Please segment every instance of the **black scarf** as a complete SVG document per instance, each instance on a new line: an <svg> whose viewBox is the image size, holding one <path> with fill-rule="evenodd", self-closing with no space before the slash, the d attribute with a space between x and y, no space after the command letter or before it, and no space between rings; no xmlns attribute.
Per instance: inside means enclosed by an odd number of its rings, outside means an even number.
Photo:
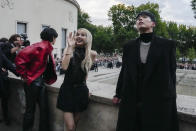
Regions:
<svg viewBox="0 0 196 131"><path fill-rule="evenodd" d="M154 33L144 33L139 35L141 36L139 37L141 41L145 42L146 43L150 42L152 40L153 34Z"/></svg>

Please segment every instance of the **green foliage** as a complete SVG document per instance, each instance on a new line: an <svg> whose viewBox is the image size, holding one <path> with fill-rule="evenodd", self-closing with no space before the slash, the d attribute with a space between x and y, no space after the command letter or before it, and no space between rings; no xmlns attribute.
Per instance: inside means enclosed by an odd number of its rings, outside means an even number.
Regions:
<svg viewBox="0 0 196 131"><path fill-rule="evenodd" d="M126 6L123 4L119 4L117 5L113 5L110 9L108 13L109 19L110 20L112 21L114 34L114 42L117 48L122 48L123 44L127 41L136 37L138 34L135 28L134 29L136 13L135 12L135 7L133 6Z"/></svg>
<svg viewBox="0 0 196 131"><path fill-rule="evenodd" d="M176 48L176 60L178 61L181 55L180 52L179 48Z"/></svg>
<svg viewBox="0 0 196 131"><path fill-rule="evenodd" d="M196 55L195 53L195 49L193 48L189 48L188 51L187 55L190 61L191 64Z"/></svg>
<svg viewBox="0 0 196 131"><path fill-rule="evenodd" d="M97 29L98 30L94 33L94 37L93 48L96 49L97 52L106 52L110 53L114 52L115 44L113 44L113 35L112 31L113 32L111 27L107 27L100 26L96 27Z"/></svg>
<svg viewBox="0 0 196 131"><path fill-rule="evenodd" d="M167 30L169 38L174 40L178 40L178 36L179 32L178 25L174 22L168 22L167 25Z"/></svg>
<svg viewBox="0 0 196 131"><path fill-rule="evenodd" d="M90 18L88 14L82 11L78 13L78 28L85 28L89 30L92 34L93 36L93 49L94 49L99 52L110 53L114 51L116 49L120 50L127 41L135 38L139 36L138 32L135 27L135 20L136 14L144 10L148 10L154 14L156 19L156 26L154 29L155 34L166 38L172 39L177 41L177 45L176 56L177 58L190 55L188 54L190 48L192 48L196 49L196 27L189 27L185 25L178 25L174 22L169 21L171 22L162 21L159 14L160 13L158 4L148 2L137 7L131 6L126 6L123 4L113 5L110 9L108 13L109 18L112 22L112 26L110 27L96 26L91 23Z"/></svg>
<svg viewBox="0 0 196 131"><path fill-rule="evenodd" d="M78 13L78 28L84 28L88 27L91 22L90 19L89 15L87 13L80 11Z"/></svg>
<svg viewBox="0 0 196 131"><path fill-rule="evenodd" d="M90 18L88 14L84 12L82 12L82 11L78 13L78 28L84 28L88 29L91 33L93 37L93 41L92 48L98 52L98 53L101 52L109 52L109 53L114 51L116 45L114 44L113 43L113 31L112 27L94 26L96 25L91 24Z"/></svg>
<svg viewBox="0 0 196 131"><path fill-rule="evenodd" d="M196 0L192 0L191 3L191 5L195 15L194 17L196 18Z"/></svg>
<svg viewBox="0 0 196 131"><path fill-rule="evenodd" d="M109 19L110 20L112 20L114 31L114 33L117 33L120 29L122 27L126 29L124 30L128 30L134 28L135 20L135 13L134 6L127 6L127 7L123 4L117 4L119 5L115 5L111 7L108 13Z"/></svg>
<svg viewBox="0 0 196 131"><path fill-rule="evenodd" d="M180 52L181 52L183 56L187 56L188 55L187 53L189 48L195 48L196 50L196 35L195 31L196 33L196 28L194 27L188 27L185 25L179 25L178 29L179 31L177 35L177 39L178 43L177 46L180 50Z"/></svg>
<svg viewBox="0 0 196 131"><path fill-rule="evenodd" d="M109 19L110 20L112 21L114 32L114 40L118 48L122 47L122 44L129 40L137 37L138 35L138 33L134 26L135 26L136 19L135 19L137 14L142 11L145 10L147 10L151 12L155 15L156 21L156 26L154 30L155 34L168 38L169 36L167 29L167 24L166 22L162 22L159 13L159 6L158 4L147 2L149 3L143 4L137 7L131 6L126 6L123 4L113 5L110 9L108 13Z"/></svg>

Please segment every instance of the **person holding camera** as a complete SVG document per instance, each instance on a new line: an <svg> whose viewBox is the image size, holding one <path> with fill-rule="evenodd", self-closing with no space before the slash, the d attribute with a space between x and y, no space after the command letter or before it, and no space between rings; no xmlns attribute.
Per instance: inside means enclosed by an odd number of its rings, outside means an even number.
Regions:
<svg viewBox="0 0 196 131"><path fill-rule="evenodd" d="M11 36L7 42L2 42L0 45L1 48L4 53L9 60L13 63L14 63L14 60L16 56L18 53L22 48L21 46L23 46L23 41L21 40L21 36L18 34L15 34L11 35Z"/></svg>
<svg viewBox="0 0 196 131"><path fill-rule="evenodd" d="M7 46L7 51L6 55L8 58L8 59L14 63L14 60L19 51L23 48L20 47L23 45L23 41L21 40L21 36L18 34L13 34L9 39Z"/></svg>
<svg viewBox="0 0 196 131"><path fill-rule="evenodd" d="M3 119L6 125L9 125L10 123L10 121L8 115L8 105L9 91L9 87L8 72L6 68L2 66L1 65L0 73L2 82L1 80L1 84L0 90L1 98L1 106L3 114ZM6 46L7 46L8 42L8 39L6 38L1 38L0 41L0 49L4 49L2 48ZM5 53L1 50L2 52L3 55ZM6 58L7 60L7 57Z"/></svg>
<svg viewBox="0 0 196 131"><path fill-rule="evenodd" d="M22 47L24 48L30 45L30 40L29 42L28 37L26 33L24 33L20 34L20 35L22 39L23 44Z"/></svg>
<svg viewBox="0 0 196 131"><path fill-rule="evenodd" d="M21 36L18 34L13 34L9 39L9 40L6 38L1 38L0 43L0 47L2 51L2 52L11 63L14 67L14 60L18 52L22 49L21 46L23 45L23 41L21 40ZM8 102L10 89L9 84L8 73L7 69L2 67L1 70L1 74L3 82L2 89L3 87L3 91L2 95L6 97L2 97L2 105L4 120L7 126L8 125L10 124L10 120L8 114Z"/></svg>

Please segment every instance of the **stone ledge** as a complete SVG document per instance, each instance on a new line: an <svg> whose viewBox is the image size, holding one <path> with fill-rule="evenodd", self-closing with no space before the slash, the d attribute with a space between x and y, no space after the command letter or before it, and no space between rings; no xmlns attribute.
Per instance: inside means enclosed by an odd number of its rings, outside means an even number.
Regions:
<svg viewBox="0 0 196 131"><path fill-rule="evenodd" d="M194 124L196 124L196 115L192 115L187 113L179 112L178 110L178 116L180 120L186 122Z"/></svg>
<svg viewBox="0 0 196 131"><path fill-rule="evenodd" d="M114 129L116 124L117 117L118 107L112 103L112 98L114 94L115 89L115 85L111 85L109 81L109 83L105 83L101 80L102 81L96 81L96 79L92 78L91 79L91 80L86 82L89 88L89 89L92 94L90 98L91 101L89 107L90 107L87 112L86 112L80 125L82 129L82 126L84 126L93 125L90 129L95 129L94 131L100 131L100 130L96 128L97 126L98 125L95 126L93 124L97 123L105 129L104 127L106 127L110 124L110 129ZM196 97L187 96L183 95L178 95L177 98L178 111L178 115L180 122L181 127L181 131L191 131L196 129ZM63 76L58 76L58 81L51 85L52 86L46 85L48 86L49 96L49 101L51 102L50 106L52 119L51 122L52 127L53 125L53 129L63 130L63 117L62 112L56 109L56 98L58 94L59 88L61 85L63 81ZM18 89L22 90L22 83L20 78L13 76L12 77L12 86L17 86L13 88L12 87L12 91L15 91L14 95L18 95ZM13 105L19 103L18 99L16 102L16 97L12 97L12 107L18 107L13 109L12 111L16 112L12 115L18 115L18 121L21 121L22 111L20 115L21 105L23 105L24 104ZM196 72L194 71L186 71L179 74L188 75L190 75L186 72L191 72L191 74L196 74ZM106 118L110 116L111 118L109 119L114 120L111 124L110 121ZM92 113L98 116L96 118L92 117ZM85 127L81 131L85 131L86 127ZM94 79L94 82L90 81ZM181 77L184 78L180 80L182 80L186 77ZM112 130L107 130L108 131L114 131ZM178 76L179 72L177 72ZM106 78L105 76L102 78ZM187 130L185 130L185 126ZM102 131L106 131L106 130L102 130ZM178 84L177 89L179 86ZM96 121L99 120L101 121Z"/></svg>

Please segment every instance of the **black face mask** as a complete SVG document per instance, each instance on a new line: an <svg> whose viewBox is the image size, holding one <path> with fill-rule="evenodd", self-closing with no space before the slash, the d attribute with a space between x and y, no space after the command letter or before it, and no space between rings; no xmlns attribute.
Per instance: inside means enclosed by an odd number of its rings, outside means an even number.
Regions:
<svg viewBox="0 0 196 131"><path fill-rule="evenodd" d="M139 35L141 36L139 37L141 41L145 42L146 43L152 41L153 33L144 33Z"/></svg>

